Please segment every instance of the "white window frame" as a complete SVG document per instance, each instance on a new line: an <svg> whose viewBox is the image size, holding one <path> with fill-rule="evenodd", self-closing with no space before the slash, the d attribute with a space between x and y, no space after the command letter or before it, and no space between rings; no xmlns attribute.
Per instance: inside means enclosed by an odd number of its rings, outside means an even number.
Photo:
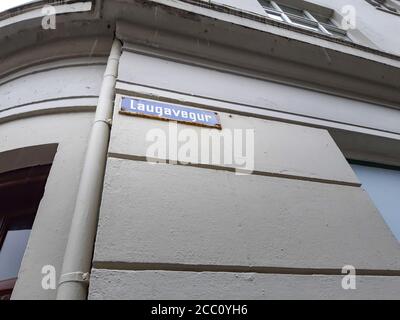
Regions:
<svg viewBox="0 0 400 320"><path fill-rule="evenodd" d="M366 0L366 1L377 9L382 11L396 15L400 15L400 4L398 0L386 0L382 2L382 3L376 0L374 1ZM396 10L396 12L388 8L390 7Z"/></svg>
<svg viewBox="0 0 400 320"><path fill-rule="evenodd" d="M274 18L274 16L280 16L283 22L300 28L316 32L330 36L339 39L351 41L346 31L332 24L333 25L325 25L317 19L308 11L303 9L298 9L303 11L305 18L297 17L296 18L293 14L293 18L306 20L309 22L315 23L315 28L311 27L292 21L290 13L286 13L275 1L268 1L273 8L268 7L261 2L261 4L269 18L274 19L272 20L281 21ZM335 30L335 31L343 36L340 37L336 36L336 35L329 31L329 29Z"/></svg>

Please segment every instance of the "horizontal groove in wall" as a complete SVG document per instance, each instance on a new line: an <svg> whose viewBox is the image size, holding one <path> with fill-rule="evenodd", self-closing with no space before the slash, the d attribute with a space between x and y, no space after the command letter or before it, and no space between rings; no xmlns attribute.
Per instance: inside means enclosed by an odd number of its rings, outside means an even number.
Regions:
<svg viewBox="0 0 400 320"><path fill-rule="evenodd" d="M311 182L329 184L346 186L355 187L360 187L362 184L342 181L338 181L323 179L292 175L283 174L258 171L251 171L250 175L264 176L294 180L308 181ZM237 169L240 173L240 168L228 167L212 165L202 164L184 164L179 162L171 164L165 163L171 165L179 165L189 167L209 169L232 172L236 172ZM144 156L131 155L109 152L108 156L112 158L127 160L132 160L137 161L148 162L147 158ZM164 162L164 159L151 159L155 162L159 160Z"/></svg>
<svg viewBox="0 0 400 320"><path fill-rule="evenodd" d="M55 102L66 100L67 101L71 100L84 99L89 99L93 98L98 99L98 95L89 95L87 96L77 96L61 97L49 99L34 101L27 103L13 106L2 109L0 109L0 117L2 112L6 112L7 111L24 107L34 105L46 103Z"/></svg>
<svg viewBox="0 0 400 320"><path fill-rule="evenodd" d="M108 55L105 51L105 53L95 53L91 54L83 53L66 53L49 57L46 57L32 61L27 62L24 64L20 64L14 67L10 67L6 68L0 72L0 79L11 77L15 74L24 73L23 71L42 66L55 65L60 65L60 62L68 64L72 61L81 60L92 61L94 60L103 62L103 64L106 64Z"/></svg>
<svg viewBox="0 0 400 320"><path fill-rule="evenodd" d="M40 73L45 72L61 69L72 68L77 67L106 66L106 62L96 61L98 62L76 62L68 64L48 66L46 64L40 63L26 67L26 72L19 71L14 74L9 75L4 77L0 80L0 86L19 79L24 77ZM44 68L34 68L42 66Z"/></svg>
<svg viewBox="0 0 400 320"><path fill-rule="evenodd" d="M37 116L45 115L66 113L75 112L94 112L96 108L97 102L97 98L91 103L85 103L84 105L80 99L78 103L72 103L75 101L68 101L71 102L63 106L54 107L54 105L50 106L42 106L37 108L33 108L26 110L23 108L17 108L10 111L20 111L12 113L8 112L0 112L0 124L19 119L27 118Z"/></svg>
<svg viewBox="0 0 400 320"><path fill-rule="evenodd" d="M247 266L215 265L201 265L181 264L159 263L137 263L98 261L93 261L93 268L97 269L110 270L133 271L172 271L195 272L214 272L249 273L272 274L308 275L344 275L341 269L327 268L298 268L276 267ZM356 275L371 276L400 276L400 270L384 270L356 269Z"/></svg>

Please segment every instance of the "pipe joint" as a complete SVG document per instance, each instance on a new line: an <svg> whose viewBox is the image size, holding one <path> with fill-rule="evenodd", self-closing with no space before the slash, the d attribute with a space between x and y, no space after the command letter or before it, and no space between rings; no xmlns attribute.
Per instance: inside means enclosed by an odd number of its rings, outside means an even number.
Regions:
<svg viewBox="0 0 400 320"><path fill-rule="evenodd" d="M112 119L98 119L94 121L94 124L98 123L96 122L101 122L107 124L111 129L112 125Z"/></svg>
<svg viewBox="0 0 400 320"><path fill-rule="evenodd" d="M64 283L69 282L76 282L83 283L87 285L89 285L90 274L87 271L86 273L82 272L73 272L71 273L67 273L60 276L59 285L59 286Z"/></svg>

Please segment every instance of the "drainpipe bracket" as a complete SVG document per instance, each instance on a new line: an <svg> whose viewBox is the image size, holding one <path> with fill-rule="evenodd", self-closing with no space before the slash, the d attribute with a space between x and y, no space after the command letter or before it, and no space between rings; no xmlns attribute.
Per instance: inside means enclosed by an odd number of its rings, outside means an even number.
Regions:
<svg viewBox="0 0 400 320"><path fill-rule="evenodd" d="M90 275L87 271L86 273L82 272L74 272L70 273L67 273L60 276L59 285L60 285L67 282L79 282L84 283L88 285L89 283Z"/></svg>
<svg viewBox="0 0 400 320"><path fill-rule="evenodd" d="M106 124L111 128L112 126L112 119L105 119L107 120L101 119L97 119L99 120L95 120L94 123L101 122L105 123Z"/></svg>

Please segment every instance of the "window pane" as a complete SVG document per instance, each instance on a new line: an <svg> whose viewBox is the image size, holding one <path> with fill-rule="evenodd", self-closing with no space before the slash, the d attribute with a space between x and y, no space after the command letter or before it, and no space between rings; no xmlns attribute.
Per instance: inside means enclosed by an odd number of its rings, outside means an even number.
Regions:
<svg viewBox="0 0 400 320"><path fill-rule="evenodd" d="M29 229L24 230L9 230L6 235L5 239L0 252L0 281L15 278L17 277L23 256L26 248L30 233Z"/></svg>
<svg viewBox="0 0 400 320"><path fill-rule="evenodd" d="M303 10L290 7L280 4L278 4L281 9L286 13L294 15L300 17L306 17L306 16L303 11Z"/></svg>
<svg viewBox="0 0 400 320"><path fill-rule="evenodd" d="M293 17L291 16L290 18L294 25L296 25L300 27L310 29L316 31L320 31L316 22L306 19L299 18L297 17Z"/></svg>
<svg viewBox="0 0 400 320"><path fill-rule="evenodd" d="M321 23L332 26L336 26L335 25L329 17L320 16L312 13L313 17Z"/></svg>
<svg viewBox="0 0 400 320"><path fill-rule="evenodd" d="M355 164L351 165L357 175L361 183L363 188L367 191L374 203L381 213L384 219L397 239L400 241L400 170L394 170Z"/></svg>
<svg viewBox="0 0 400 320"><path fill-rule="evenodd" d="M268 10L268 11L266 10L268 17L276 20L284 22L282 21L284 21L280 14L276 13L273 12Z"/></svg>
<svg viewBox="0 0 400 320"><path fill-rule="evenodd" d="M260 1L261 5L266 9L268 8L270 9L274 9L274 8L270 2L271 1L266 1L266 0L264 1Z"/></svg>
<svg viewBox="0 0 400 320"><path fill-rule="evenodd" d="M346 40L350 40L350 38L348 38L346 31L341 30L337 28L333 28L325 26L328 31L334 36L338 38L344 39Z"/></svg>

